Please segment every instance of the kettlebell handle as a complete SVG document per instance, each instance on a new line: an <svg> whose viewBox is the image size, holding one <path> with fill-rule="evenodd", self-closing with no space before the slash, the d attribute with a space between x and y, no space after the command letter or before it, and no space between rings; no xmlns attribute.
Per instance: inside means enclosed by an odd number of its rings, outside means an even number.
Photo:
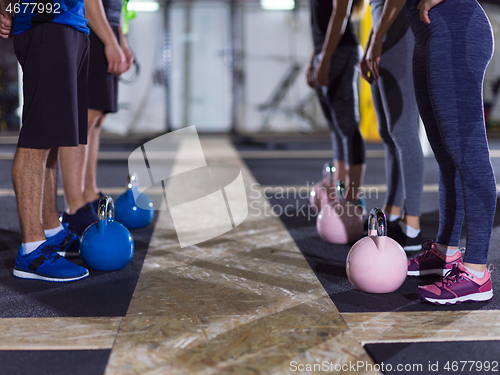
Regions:
<svg viewBox="0 0 500 375"><path fill-rule="evenodd" d="M337 184L336 190L336 194L340 201L345 201L346 199L346 189L344 181L340 180L339 180Z"/></svg>
<svg viewBox="0 0 500 375"><path fill-rule="evenodd" d="M387 236L387 220L384 211L378 208L373 208L369 214L368 225L368 235L376 234L378 236Z"/></svg>
<svg viewBox="0 0 500 375"><path fill-rule="evenodd" d="M323 179L328 178L329 183L330 181L330 186L334 185L333 184L334 172L335 174L336 169L333 165L332 163L327 162L324 164L323 171Z"/></svg>
<svg viewBox="0 0 500 375"><path fill-rule="evenodd" d="M104 233L108 221L114 221L114 207L113 200L111 196L104 195L99 201L98 210L98 229L100 234Z"/></svg>

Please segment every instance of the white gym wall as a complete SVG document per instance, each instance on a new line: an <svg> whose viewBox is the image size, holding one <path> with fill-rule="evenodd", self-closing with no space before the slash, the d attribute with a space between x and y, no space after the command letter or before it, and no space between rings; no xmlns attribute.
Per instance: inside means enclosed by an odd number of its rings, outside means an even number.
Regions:
<svg viewBox="0 0 500 375"><path fill-rule="evenodd" d="M164 86L161 81L163 69L162 51L163 47L165 7L161 6L157 12L138 12L136 18L130 21L129 43L136 55L141 67L140 77L130 85L120 83L119 93L120 113L108 116L104 127L109 131L123 135L135 133L163 133L166 129L168 111L170 130L194 124L202 132L227 132L231 130L233 103L231 56L231 36L230 7L228 1L195 0L191 1L173 1L169 13L171 52L170 108L168 109ZM236 105L237 131L243 133L263 130L264 113L257 108L268 100L293 62L301 64L301 70L279 106L288 109L312 92L306 84L304 75L312 50L309 9L305 1L294 11L261 9L257 0L241 0L237 9L241 46L241 64L243 76ZM267 130L276 131L289 131L308 130L304 122L287 116L276 110L271 117ZM492 100L491 84L500 78L500 59L496 53L488 69L485 80L485 101ZM497 40L500 40L500 6L484 3L484 8L491 21ZM316 120L317 129L325 129L325 123L315 99L305 110ZM500 123L500 99L492 107L491 118Z"/></svg>
<svg viewBox="0 0 500 375"><path fill-rule="evenodd" d="M161 8L155 12L137 12L137 16L129 22L130 31L127 37L129 45L133 51L140 65L140 76L130 84L119 83L119 113L108 115L103 126L108 131L123 135L134 133L160 133L164 131L166 120L166 107L165 90L161 81L163 68L162 57L164 18ZM127 72L122 75L124 79L132 78L134 72ZM136 68L132 67L132 71Z"/></svg>
<svg viewBox="0 0 500 375"><path fill-rule="evenodd" d="M232 97L231 44L230 6L225 1L196 1L192 2L176 1L170 7L169 14L171 45L170 130L195 124L200 132L226 132L231 131ZM296 12L279 10L263 10L257 2L243 3L239 8L241 23L242 64L243 74L241 101L238 105L238 132L251 132L261 130L263 115L256 107L268 99L290 65L292 61L298 61L303 68L280 106L290 107L312 90L305 84L304 71L312 50L308 7L301 7ZM141 69L139 78L132 84L120 83L119 90L119 114L110 114L104 124L106 130L123 135L143 132L160 133L166 130L166 100L164 88L154 79L163 69L162 53L165 10L162 6L157 12L138 12L136 18L130 21L129 43L136 55ZM275 131L300 130L298 122L278 113L271 117L269 129ZM319 123L324 123L318 108L313 104ZM125 73L124 77L129 78L132 73Z"/></svg>
<svg viewBox="0 0 500 375"><path fill-rule="evenodd" d="M249 6L245 8L243 16L244 80L244 110L242 131L252 132L261 130L264 114L257 109L258 105L265 103L279 84L285 73L294 61L301 65L301 69L293 84L286 94L279 107L290 108L313 90L306 85L305 70L309 63L313 50L310 26L310 12L308 7L300 7L296 11L274 10L264 10L257 6ZM301 123L276 112L271 118L268 130L277 131L297 131L301 129ZM318 109L316 113L320 116L319 123L325 124ZM316 108L309 108L313 113Z"/></svg>

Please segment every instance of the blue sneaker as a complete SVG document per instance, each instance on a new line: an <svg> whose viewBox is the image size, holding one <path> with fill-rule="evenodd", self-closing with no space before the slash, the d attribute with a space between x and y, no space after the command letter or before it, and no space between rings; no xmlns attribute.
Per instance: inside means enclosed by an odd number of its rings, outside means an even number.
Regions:
<svg viewBox="0 0 500 375"><path fill-rule="evenodd" d="M16 257L15 266L13 273L15 277L21 278L47 281L54 282L67 282L74 281L85 278L89 275L89 271L85 268L71 262L60 256L56 251L57 246L50 241L45 241L35 250L29 254L23 255L21 246Z"/></svg>
<svg viewBox="0 0 500 375"><path fill-rule="evenodd" d="M54 245L54 249L60 256L65 257L75 257L79 256L79 249L80 241L79 237L68 229L68 223L62 223L64 230L62 230L54 236L47 237L47 240L52 242Z"/></svg>
<svg viewBox="0 0 500 375"><path fill-rule="evenodd" d="M76 234L81 237L86 228L92 224L98 221L98 216L91 203L87 203L86 205L77 210L75 214L71 215L63 212L62 222L68 224L68 229L72 232Z"/></svg>

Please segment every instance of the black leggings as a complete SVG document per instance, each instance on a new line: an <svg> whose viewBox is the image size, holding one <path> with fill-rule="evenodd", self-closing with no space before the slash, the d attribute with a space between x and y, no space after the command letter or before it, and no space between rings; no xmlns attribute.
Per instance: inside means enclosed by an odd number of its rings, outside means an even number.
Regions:
<svg viewBox="0 0 500 375"><path fill-rule="evenodd" d="M349 165L365 164L365 148L364 141L359 130L358 96L357 89L357 80L359 72L360 50L360 46L344 46L338 48L332 56L329 77L329 82L328 86L318 87L316 89L323 112L331 131L335 159L339 161L344 161ZM318 60L316 57L315 66Z"/></svg>

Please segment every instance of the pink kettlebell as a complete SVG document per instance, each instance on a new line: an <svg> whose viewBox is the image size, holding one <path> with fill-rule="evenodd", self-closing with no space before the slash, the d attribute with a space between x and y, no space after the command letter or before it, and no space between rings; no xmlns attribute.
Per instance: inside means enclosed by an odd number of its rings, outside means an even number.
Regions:
<svg viewBox="0 0 500 375"><path fill-rule="evenodd" d="M333 186L335 168L332 163L325 163L323 167L323 179L314 185L310 193L309 199L310 205L316 212L319 212L322 206L328 203L329 200L328 197L330 191Z"/></svg>
<svg viewBox="0 0 500 375"><path fill-rule="evenodd" d="M361 239L353 245L347 257L346 268L348 278L352 285L358 290L370 293L388 293L393 292L401 286L406 278L407 274L407 257L402 247L394 240L386 235L387 223L385 214L380 208L374 208L370 213L368 227L368 236Z"/></svg>
<svg viewBox="0 0 500 375"><path fill-rule="evenodd" d="M363 228L363 210L362 206L358 206L345 199L345 185L343 181L339 181L337 185L336 199L324 205L321 209L316 222L317 230L320 236L324 241L335 244L345 244L352 243L359 239L362 234Z"/></svg>

